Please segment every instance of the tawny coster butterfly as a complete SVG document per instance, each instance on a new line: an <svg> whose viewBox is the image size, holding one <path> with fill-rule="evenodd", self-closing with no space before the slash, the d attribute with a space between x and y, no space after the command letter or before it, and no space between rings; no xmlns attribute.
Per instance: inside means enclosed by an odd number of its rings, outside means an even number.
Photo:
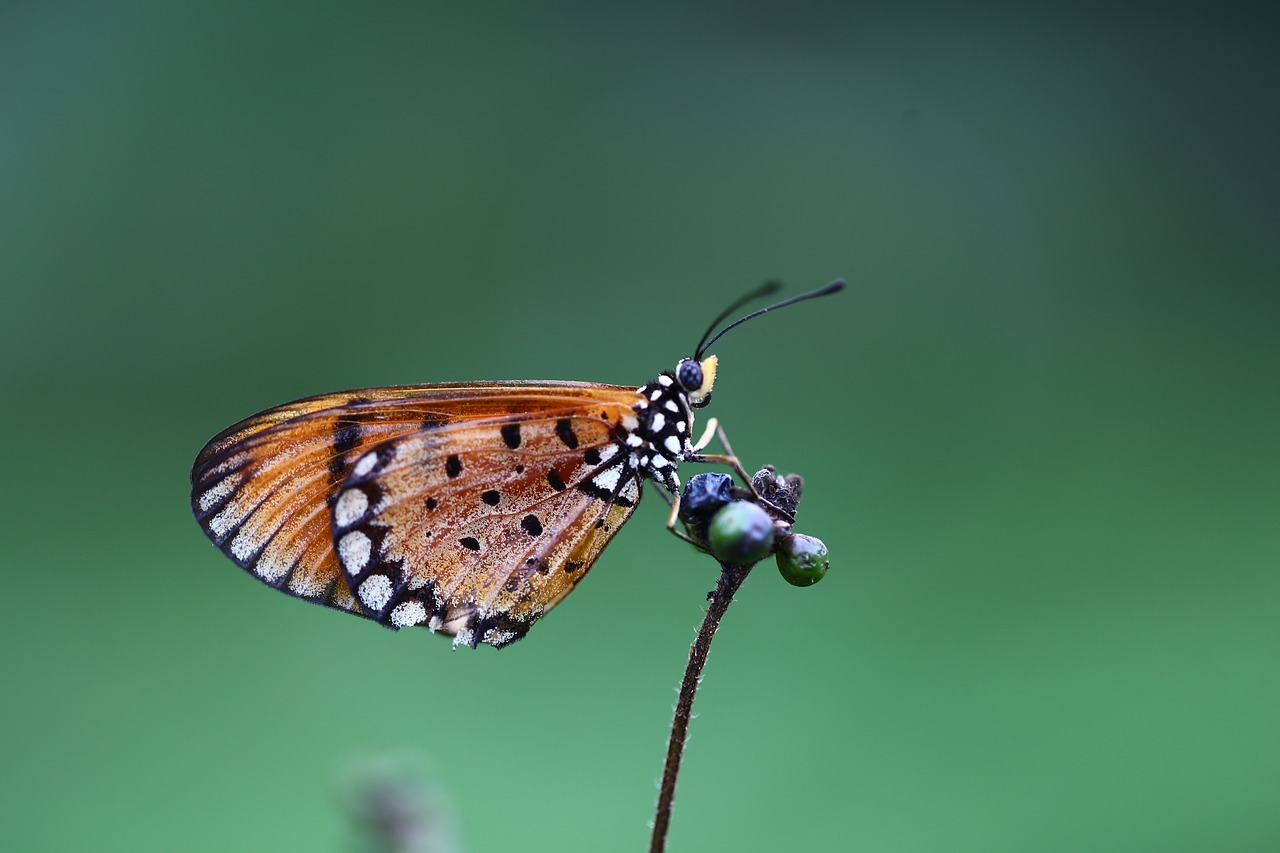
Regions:
<svg viewBox="0 0 1280 853"><path fill-rule="evenodd" d="M454 645L503 647L525 636L532 624L572 591L637 506L645 478L670 494L673 530L680 496L680 462L729 462L746 479L735 458L700 453L717 429L714 417L700 441L693 444L694 411L709 403L718 360L705 350L731 328L770 310L841 289L842 281L760 309L710 334L733 310L778 288L772 283L735 302L712 323L691 355L643 387L560 381L475 382L376 388L310 397L265 410L221 432L202 449L192 469L192 510L205 533L227 556L258 579L293 596L369 618L394 629L419 625L454 637Z"/></svg>

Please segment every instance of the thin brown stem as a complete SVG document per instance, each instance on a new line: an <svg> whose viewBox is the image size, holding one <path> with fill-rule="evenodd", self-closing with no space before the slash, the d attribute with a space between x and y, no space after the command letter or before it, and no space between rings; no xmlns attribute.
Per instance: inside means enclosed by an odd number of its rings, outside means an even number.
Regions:
<svg viewBox="0 0 1280 853"><path fill-rule="evenodd" d="M675 790L694 700L712 640L722 618L737 591L751 570L752 566L736 566L721 562L722 572L715 589L708 594L709 605L702 624L692 645L675 709L651 838L650 853L664 853L671 815Z"/></svg>

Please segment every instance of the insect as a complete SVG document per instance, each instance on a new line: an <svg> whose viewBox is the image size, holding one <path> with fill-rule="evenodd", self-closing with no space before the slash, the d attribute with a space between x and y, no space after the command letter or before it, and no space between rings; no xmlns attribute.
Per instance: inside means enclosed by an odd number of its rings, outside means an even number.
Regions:
<svg viewBox="0 0 1280 853"><path fill-rule="evenodd" d="M680 498L680 462L728 462L746 479L735 457L702 454L718 427L713 417L700 441L692 442L695 411L710 402L718 359L705 350L731 328L775 308L840 290L839 282L760 309L710 334L734 310L777 289L772 283L736 301L710 325L692 355L641 387L562 381L477 382L376 388L310 397L262 411L219 433L199 453L192 471L192 510L207 536L242 569L287 594L372 619L394 629L420 625L454 638L454 645L510 645L576 587L636 507L646 478L668 494L673 508L667 524L673 531Z"/></svg>

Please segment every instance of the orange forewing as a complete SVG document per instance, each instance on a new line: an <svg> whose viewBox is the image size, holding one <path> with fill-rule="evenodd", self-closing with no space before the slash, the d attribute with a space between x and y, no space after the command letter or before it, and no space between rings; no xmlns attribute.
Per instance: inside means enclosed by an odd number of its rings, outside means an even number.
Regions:
<svg viewBox="0 0 1280 853"><path fill-rule="evenodd" d="M264 582L295 596L362 615L367 615L352 594L334 552L330 509L355 460L372 448L396 438L473 421L520 420L538 416L584 414L610 420L621 417L638 399L634 387L572 382L493 382L387 387L315 396L268 409L223 431L203 448L192 469L192 504L197 520L210 539L231 559ZM459 452L476 452L459 444Z"/></svg>

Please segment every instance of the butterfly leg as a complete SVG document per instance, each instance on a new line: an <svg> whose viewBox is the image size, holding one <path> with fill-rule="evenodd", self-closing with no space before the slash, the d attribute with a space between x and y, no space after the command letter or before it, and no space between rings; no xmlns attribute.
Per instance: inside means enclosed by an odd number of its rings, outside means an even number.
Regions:
<svg viewBox="0 0 1280 853"><path fill-rule="evenodd" d="M704 434L692 448L693 454L687 457L688 461L704 463L718 463L730 465L737 474L757 498L761 497L756 490L751 477L742 466L740 461L733 451L717 418L713 417L708 420ZM701 454L701 450L708 446L713 436L718 438L726 454Z"/></svg>
<svg viewBox="0 0 1280 853"><path fill-rule="evenodd" d="M660 487L656 491L670 504L670 511L666 526L668 531L683 541L705 552L706 548L701 544L676 527L681 503L680 491L676 491L669 496L664 488Z"/></svg>
<svg viewBox="0 0 1280 853"><path fill-rule="evenodd" d="M717 417L710 417L703 434L696 444L692 447L693 452L697 453L710 444L711 440L720 429L719 423Z"/></svg>

